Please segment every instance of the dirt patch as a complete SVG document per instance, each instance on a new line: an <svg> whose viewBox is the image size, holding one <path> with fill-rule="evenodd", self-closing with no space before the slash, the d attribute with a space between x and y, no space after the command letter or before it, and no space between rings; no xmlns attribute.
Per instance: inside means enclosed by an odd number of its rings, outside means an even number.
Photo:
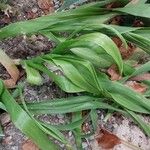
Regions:
<svg viewBox="0 0 150 150"><path fill-rule="evenodd" d="M44 37L41 35L34 35L30 37L24 36L22 36L5 40L1 41L0 42L0 48L4 50L11 58L15 59L20 58L20 59L24 59L35 56L39 55L43 53L48 53L54 47L54 43L50 41L45 37Z"/></svg>

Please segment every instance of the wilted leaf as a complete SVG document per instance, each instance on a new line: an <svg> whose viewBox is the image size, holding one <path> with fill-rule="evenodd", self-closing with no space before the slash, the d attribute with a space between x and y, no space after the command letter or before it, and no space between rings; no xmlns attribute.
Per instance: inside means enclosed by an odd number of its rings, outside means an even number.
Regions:
<svg viewBox="0 0 150 150"><path fill-rule="evenodd" d="M39 150L39 149L32 141L28 139L28 140L25 141L22 146L22 150Z"/></svg>
<svg viewBox="0 0 150 150"><path fill-rule="evenodd" d="M104 129L101 129L97 137L96 136L96 141L97 141L100 148L105 149L113 149L116 145L121 144L121 140L115 135L111 133Z"/></svg>
<svg viewBox="0 0 150 150"><path fill-rule="evenodd" d="M15 87L17 81L19 77L19 71L15 65L13 61L14 60L11 60L7 54L3 51L0 49L0 62L6 69L10 75L11 77L11 79L8 79L4 81L4 82L6 86L6 87L11 88Z"/></svg>
<svg viewBox="0 0 150 150"><path fill-rule="evenodd" d="M147 86L139 83L135 81L127 81L126 84L127 86L132 88L134 90L139 93L143 93L147 90Z"/></svg>

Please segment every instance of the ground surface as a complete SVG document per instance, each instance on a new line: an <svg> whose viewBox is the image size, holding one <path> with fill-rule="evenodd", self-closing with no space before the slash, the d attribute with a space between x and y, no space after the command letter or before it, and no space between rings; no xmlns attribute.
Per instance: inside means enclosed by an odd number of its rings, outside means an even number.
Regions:
<svg viewBox="0 0 150 150"><path fill-rule="evenodd" d="M21 59L32 57L44 53L48 52L56 45L50 41L46 38L40 35L34 35L31 37L18 37L5 40L0 42L0 46L12 59L23 58ZM146 137L140 129L130 120L126 118L119 116L112 116L108 121L105 127L111 131L122 139L140 147L144 150L150 150L150 139ZM39 16L47 14L53 12L53 7L49 5L49 8L40 7L36 0L10 0L9 3L12 8L12 13L9 13L9 16L0 11L0 28L6 25L19 20L23 20L35 18ZM9 115L3 112L0 116L0 121L4 130L5 137L1 141L0 146L0 150L19 150L23 149L23 145L27 139L20 131L16 129L10 121ZM55 84L51 82L49 78L45 76L44 84L41 87L31 86L26 83L24 84L26 85L24 91L25 98L29 101L38 101L42 99L50 99L62 97L67 97L67 94L61 91ZM69 120L69 116L57 115L45 115L40 118L53 124L63 123L67 120ZM92 138L91 141L87 141L83 142L83 146L85 150L92 150ZM0 68L0 78L7 79L9 76L5 70L1 65ZM68 139L74 146L74 140L72 132L66 132L65 135ZM114 150L128 150L130 149L122 145L118 145ZM103 116L103 111L98 110L99 118L99 124L103 123L102 122ZM21 81L25 82L23 77ZM56 7L60 7L59 6L58 2ZM150 118L146 119L150 122ZM64 149L63 145L60 146Z"/></svg>

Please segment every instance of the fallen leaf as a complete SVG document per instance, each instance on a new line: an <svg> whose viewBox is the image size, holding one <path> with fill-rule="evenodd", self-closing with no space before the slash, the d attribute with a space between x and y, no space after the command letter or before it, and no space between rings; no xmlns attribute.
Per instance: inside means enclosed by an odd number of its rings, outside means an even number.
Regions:
<svg viewBox="0 0 150 150"><path fill-rule="evenodd" d="M125 85L127 85L127 86L132 88L134 90L139 93L143 93L147 90L147 86L143 84L139 83L135 81L127 81Z"/></svg>
<svg viewBox="0 0 150 150"><path fill-rule="evenodd" d="M135 47L133 44L128 44L128 49L127 49L123 46L122 46L119 48L121 55L123 59L128 59L131 55L132 57L132 55L136 48Z"/></svg>
<svg viewBox="0 0 150 150"><path fill-rule="evenodd" d="M131 78L130 79L130 80L137 81L150 80L150 73L145 73Z"/></svg>
<svg viewBox="0 0 150 150"><path fill-rule="evenodd" d="M120 75L118 70L117 69L116 65L112 65L107 71L107 72L113 82L115 80L120 80L121 79L121 75Z"/></svg>
<svg viewBox="0 0 150 150"><path fill-rule="evenodd" d="M19 77L19 71L11 58L9 58L9 57L5 52L0 49L0 62L6 69L9 74L10 74L11 78L12 79L8 79L4 81L4 85L5 84L7 88L14 88Z"/></svg>
<svg viewBox="0 0 150 150"><path fill-rule="evenodd" d="M121 144L121 139L119 138L115 135L104 129L101 129L96 137L95 137L98 144L100 148L101 149L105 149L105 150L109 149L113 149L116 145Z"/></svg>
<svg viewBox="0 0 150 150"><path fill-rule="evenodd" d="M121 47L122 43L122 41L117 37L113 37L112 39L117 46L117 47Z"/></svg>
<svg viewBox="0 0 150 150"><path fill-rule="evenodd" d="M55 11L54 10L54 8L52 0L38 0L38 4L39 8L40 8L46 13Z"/></svg>
<svg viewBox="0 0 150 150"><path fill-rule="evenodd" d="M32 141L28 139L28 140L25 141L22 145L22 150L39 150L39 149Z"/></svg>
<svg viewBox="0 0 150 150"><path fill-rule="evenodd" d="M119 49L122 57L123 59L127 59L128 58L132 55L136 48L133 44L129 43L128 44L128 48L126 49L123 44L121 40L117 37L113 37L112 39Z"/></svg>
<svg viewBox="0 0 150 150"><path fill-rule="evenodd" d="M93 140L91 145L92 149L93 150L113 150L115 147L116 146L120 144L122 144L126 146L131 149L136 150L143 150L141 149L137 146L132 144L132 143L125 141L121 139L117 136L103 128L101 128L97 135L93 138L95 139Z"/></svg>

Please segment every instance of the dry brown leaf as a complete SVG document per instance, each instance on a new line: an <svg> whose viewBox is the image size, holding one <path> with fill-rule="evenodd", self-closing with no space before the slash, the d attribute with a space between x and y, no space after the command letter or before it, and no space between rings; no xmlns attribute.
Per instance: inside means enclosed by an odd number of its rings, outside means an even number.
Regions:
<svg viewBox="0 0 150 150"><path fill-rule="evenodd" d="M130 80L137 81L150 80L150 73L145 73L131 78L130 79Z"/></svg>
<svg viewBox="0 0 150 150"><path fill-rule="evenodd" d="M11 78L12 79L8 79L4 81L5 84L7 88L14 88L19 77L19 71L14 63L12 59L9 58L9 57L4 51L0 50L0 62L6 69L9 74L10 74Z"/></svg>
<svg viewBox="0 0 150 150"><path fill-rule="evenodd" d="M38 0L38 4L39 8L41 8L46 14L50 12L53 12L54 10L54 8L52 0Z"/></svg>
<svg viewBox="0 0 150 150"><path fill-rule="evenodd" d="M147 90L147 86L143 84L139 83L135 81L127 81L126 84L127 86L132 88L134 90L139 93L143 93Z"/></svg>
<svg viewBox="0 0 150 150"><path fill-rule="evenodd" d="M133 44L129 43L128 44L128 48L126 49L123 44L121 40L117 37L113 37L112 39L119 49L122 57L123 59L127 59L128 58L132 55L136 48Z"/></svg>
<svg viewBox="0 0 150 150"><path fill-rule="evenodd" d="M143 150L137 146L133 145L133 144L123 140L118 137L112 133L111 133L105 129L103 128L101 128L99 132L96 136L96 137L93 138L96 139L92 141L92 146L91 144L92 150L111 150L115 148L115 146L120 145L118 144L122 144L126 146L131 149L136 150Z"/></svg>
<svg viewBox="0 0 150 150"><path fill-rule="evenodd" d="M22 150L39 150L39 149L32 141L28 139L28 140L25 141L22 145Z"/></svg>
<svg viewBox="0 0 150 150"><path fill-rule="evenodd" d="M96 140L101 150L102 149L106 149L104 150L113 149L116 145L121 144L121 140L115 135L104 129L101 129L99 133L96 137Z"/></svg>
<svg viewBox="0 0 150 150"><path fill-rule="evenodd" d="M119 80L121 79L121 75L120 75L118 70L117 69L116 65L112 65L107 71L107 72L110 77L112 81Z"/></svg>
<svg viewBox="0 0 150 150"><path fill-rule="evenodd" d="M122 43L122 41L117 37L113 37L112 39L117 46L117 47L121 47Z"/></svg>

